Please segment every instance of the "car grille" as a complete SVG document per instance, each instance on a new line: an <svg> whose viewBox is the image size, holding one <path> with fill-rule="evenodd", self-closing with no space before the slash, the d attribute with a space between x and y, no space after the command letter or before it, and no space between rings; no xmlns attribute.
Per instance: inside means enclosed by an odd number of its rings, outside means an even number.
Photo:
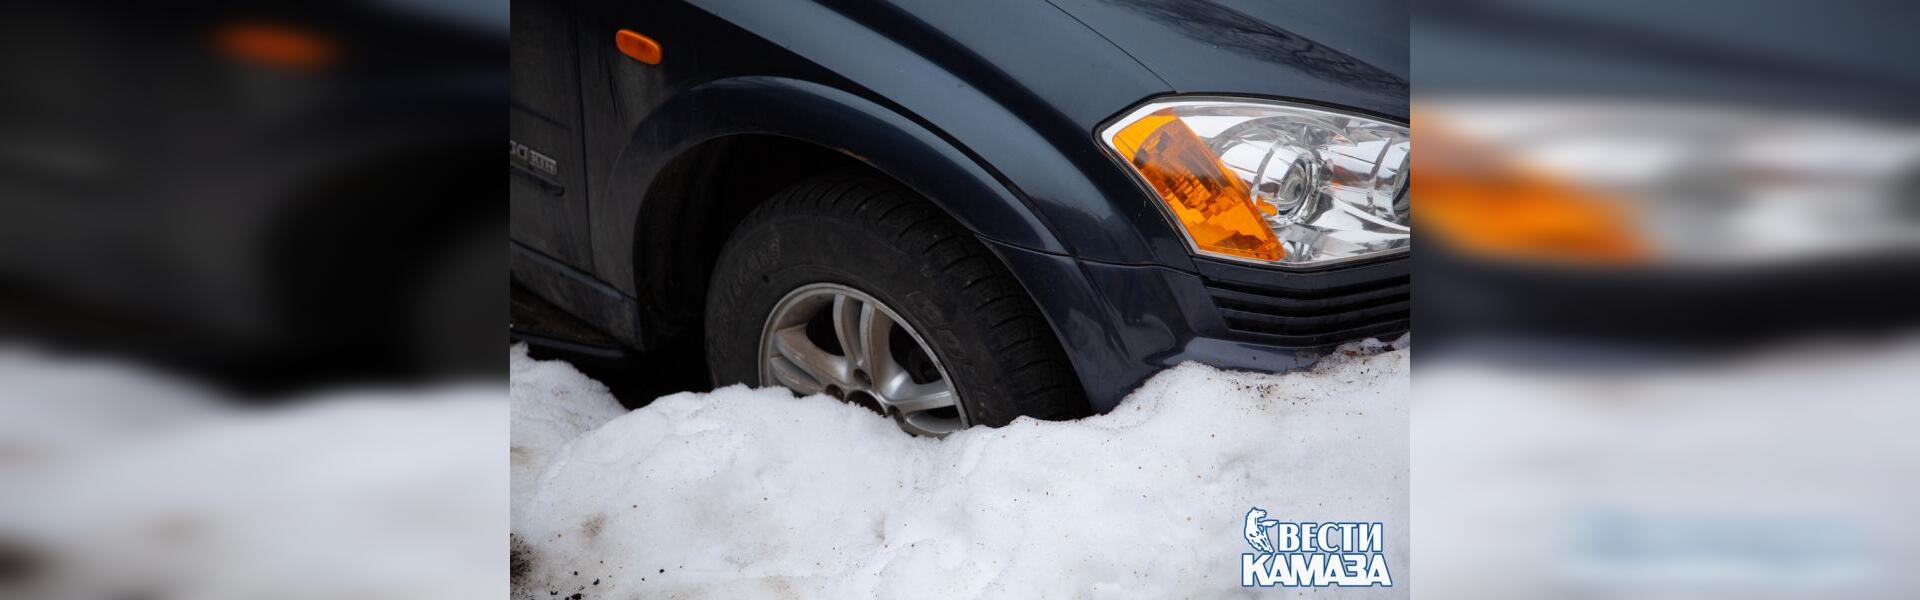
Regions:
<svg viewBox="0 0 1920 600"><path fill-rule="evenodd" d="M1206 287L1230 332L1255 341L1302 347L1331 345L1369 337L1395 335L1408 330L1410 315L1409 277L1403 276L1332 289L1302 290L1231 283L1209 280Z"/></svg>

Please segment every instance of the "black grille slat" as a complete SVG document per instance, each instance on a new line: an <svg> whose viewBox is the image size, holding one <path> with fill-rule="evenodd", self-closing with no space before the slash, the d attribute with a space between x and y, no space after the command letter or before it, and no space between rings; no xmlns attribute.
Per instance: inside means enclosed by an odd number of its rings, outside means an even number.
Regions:
<svg viewBox="0 0 1920 600"><path fill-rule="evenodd" d="M1262 331L1280 333L1318 333L1339 330L1376 322L1407 318L1409 314L1408 303L1403 301L1334 315L1305 317L1282 316L1222 308L1222 315L1228 319L1258 324Z"/></svg>
<svg viewBox="0 0 1920 600"><path fill-rule="evenodd" d="M1313 334L1291 333L1273 333L1256 330L1260 325L1243 323L1239 324L1249 328L1236 327L1233 319L1227 322L1236 331L1258 335L1261 339L1295 346L1324 346L1353 341L1369 337L1395 334L1408 331L1409 319L1397 319L1350 328Z"/></svg>
<svg viewBox="0 0 1920 600"><path fill-rule="evenodd" d="M1387 335L1407 330L1410 322L1410 280L1403 276L1331 289L1285 289L1206 281L1207 290L1228 329L1252 339L1298 346L1330 345L1375 336Z"/></svg>
<svg viewBox="0 0 1920 600"><path fill-rule="evenodd" d="M1377 280L1330 287L1308 288L1292 288L1207 279L1205 284L1210 290L1236 292L1263 297L1293 300L1308 300L1346 297L1387 288L1396 288L1405 289L1410 283L1410 277L1402 275Z"/></svg>
<svg viewBox="0 0 1920 600"><path fill-rule="evenodd" d="M1402 285L1360 292L1350 296L1314 299L1291 299L1255 295L1243 292L1211 288L1210 293L1219 307L1273 315L1303 317L1328 315L1399 302L1406 302L1409 298L1408 285Z"/></svg>

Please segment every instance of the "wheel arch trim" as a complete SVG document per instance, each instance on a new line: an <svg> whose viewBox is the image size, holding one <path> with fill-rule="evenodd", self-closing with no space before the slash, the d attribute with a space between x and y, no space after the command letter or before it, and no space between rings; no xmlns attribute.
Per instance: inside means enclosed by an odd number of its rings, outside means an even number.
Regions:
<svg viewBox="0 0 1920 600"><path fill-rule="evenodd" d="M974 234L1007 245L1050 254L1069 252L1038 212L1011 184L954 144L907 117L867 99L830 86L791 78L752 76L715 80L680 93L657 108L637 127L615 161L605 184L589 206L595 271L617 288L635 295L641 282L635 245L650 204L666 200L654 194L657 176L678 157L710 141L740 135L770 135L795 139L848 155L924 196Z"/></svg>

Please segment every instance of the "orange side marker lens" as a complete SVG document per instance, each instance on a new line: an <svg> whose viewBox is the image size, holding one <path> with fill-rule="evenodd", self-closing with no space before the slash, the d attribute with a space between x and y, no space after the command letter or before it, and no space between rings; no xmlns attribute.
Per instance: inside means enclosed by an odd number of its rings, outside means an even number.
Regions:
<svg viewBox="0 0 1920 600"><path fill-rule="evenodd" d="M660 44L652 39L631 30L623 29L616 32L615 41L620 52L633 59L649 65L656 65L661 62L662 54L662 48Z"/></svg>

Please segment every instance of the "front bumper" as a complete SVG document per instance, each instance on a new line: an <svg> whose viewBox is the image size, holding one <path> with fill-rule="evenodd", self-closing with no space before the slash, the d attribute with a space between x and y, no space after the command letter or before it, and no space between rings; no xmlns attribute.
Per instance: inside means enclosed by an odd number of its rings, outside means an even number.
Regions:
<svg viewBox="0 0 1920 600"><path fill-rule="evenodd" d="M1409 262L1405 257L1297 274L1196 259L1197 274L1157 265L1118 265L1032 251L982 240L1007 264L1051 322L1096 411L1109 412L1129 393L1156 372L1189 361L1235 370L1278 372L1307 367L1337 344L1372 337L1391 337L1408 330L1410 310Z"/></svg>

